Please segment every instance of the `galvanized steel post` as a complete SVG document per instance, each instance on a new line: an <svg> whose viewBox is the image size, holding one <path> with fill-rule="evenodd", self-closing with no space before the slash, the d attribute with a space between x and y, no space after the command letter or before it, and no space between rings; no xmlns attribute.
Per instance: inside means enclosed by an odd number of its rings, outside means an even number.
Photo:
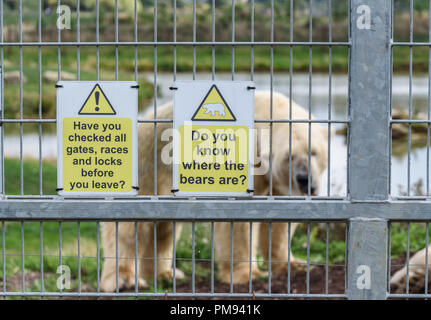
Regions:
<svg viewBox="0 0 431 320"><path fill-rule="evenodd" d="M390 156L389 151L390 139L389 132L390 108L391 41L392 27L391 0L352 0L350 8L350 29L351 41L349 81L350 85L350 111L351 123L349 139L349 173L348 185L350 200L354 202L379 202L388 200L389 188L389 166ZM361 219L360 211L357 218L350 219L348 241L347 290L349 299L385 299L387 295L386 289L387 277L386 257L387 253L387 221L383 219Z"/></svg>

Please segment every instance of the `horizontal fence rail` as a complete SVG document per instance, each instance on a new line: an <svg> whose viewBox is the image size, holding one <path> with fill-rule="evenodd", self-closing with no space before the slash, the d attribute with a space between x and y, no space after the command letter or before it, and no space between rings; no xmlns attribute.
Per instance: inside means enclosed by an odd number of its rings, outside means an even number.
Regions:
<svg viewBox="0 0 431 320"><path fill-rule="evenodd" d="M141 200L143 199L92 200L75 199L63 200L7 200L0 203L0 219L37 220L43 219L66 220L86 219L91 220L111 219L132 220L136 219L149 220L200 220L204 221L231 220L239 221L255 220L274 221L283 220L300 221L306 219L317 221L339 221L359 217L404 221L411 220L422 221L431 220L431 210L429 202L399 201L392 202L386 201L364 201L356 202L333 200L334 201L256 200L180 200L173 198L169 200Z"/></svg>

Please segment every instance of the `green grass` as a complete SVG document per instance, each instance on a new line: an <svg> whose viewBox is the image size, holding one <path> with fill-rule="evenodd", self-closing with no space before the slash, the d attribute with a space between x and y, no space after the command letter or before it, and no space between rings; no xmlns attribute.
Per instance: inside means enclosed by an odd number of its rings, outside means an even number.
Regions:
<svg viewBox="0 0 431 320"><path fill-rule="evenodd" d="M5 118L15 118L20 116L21 112L25 118L37 118L40 112L44 118L55 118L56 98L55 82L48 82L43 78L41 90L42 96L39 95L39 83L40 71L38 65L39 54L37 48L23 48L22 68L25 81L23 79L22 102L18 83L9 83L5 82L4 97L5 101ZM97 80L96 65L96 51L92 48L81 48L80 62L80 80ZM125 50L119 56L118 72L119 80L134 80L134 50ZM100 80L115 80L115 66L114 49L101 48L101 57ZM73 75L76 80L77 68L76 62L77 56L76 50L71 50L71 48L63 48L61 55L62 72L67 72ZM57 49L48 47L41 50L42 70L42 75L47 71L57 72ZM138 83L140 84L139 97L139 109L142 110L146 106L153 96L153 84L147 81L141 73L138 78ZM20 71L20 61L18 48L8 48L5 51L4 72ZM113 64L104 60L113 60Z"/></svg>
<svg viewBox="0 0 431 320"><path fill-rule="evenodd" d="M23 162L23 180L24 186L23 190L26 195L40 195L40 170L38 161L25 159ZM5 181L8 181L5 185L6 194L11 195L17 195L21 193L20 185L21 179L21 162L17 159L10 159L6 158L4 162L5 170ZM55 190L57 185L57 169L55 163L47 162L43 162L42 171L42 188L43 194L56 194Z"/></svg>

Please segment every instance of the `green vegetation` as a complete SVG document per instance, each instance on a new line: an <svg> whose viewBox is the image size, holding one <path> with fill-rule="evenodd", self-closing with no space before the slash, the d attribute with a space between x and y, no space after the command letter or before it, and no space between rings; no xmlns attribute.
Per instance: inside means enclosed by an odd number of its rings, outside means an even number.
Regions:
<svg viewBox="0 0 431 320"><path fill-rule="evenodd" d="M23 80L22 103L22 110L24 118L34 118L39 116L39 106L43 118L55 118L56 95L55 80L44 76L47 71L55 75L57 71L57 49L53 47L46 47L41 50L42 76L39 70L38 63L39 56L37 48L31 47L22 49L22 62L23 74L26 80ZM14 81L5 81L5 118L20 118L20 93L18 79ZM85 47L80 49L80 80L96 80L96 49ZM111 48L101 48L100 75L101 80L115 80L115 50ZM128 48L121 51L119 57L119 80L134 80L134 51ZM75 80L77 67L76 61L77 57L76 49L64 48L61 55L62 71L64 80L64 72ZM4 70L6 74L20 70L19 49L10 47L5 50L4 57ZM139 109L143 109L153 96L153 85L141 76L138 81L141 87L139 91ZM39 76L42 77L42 96L39 95Z"/></svg>

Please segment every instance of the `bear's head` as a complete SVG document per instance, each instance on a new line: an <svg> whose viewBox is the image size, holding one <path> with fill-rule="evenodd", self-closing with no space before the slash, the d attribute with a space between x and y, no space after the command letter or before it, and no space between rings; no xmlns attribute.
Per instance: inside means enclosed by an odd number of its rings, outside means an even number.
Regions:
<svg viewBox="0 0 431 320"><path fill-rule="evenodd" d="M278 143L277 150L274 150L273 175L273 179L274 193L280 195L310 195L317 195L320 188L320 178L322 174L327 167L328 159L328 149L327 144L328 138L328 131L318 124L312 124L310 131L307 124L292 124L292 139L287 138L285 143ZM311 144L309 144L309 133L311 137Z"/></svg>
<svg viewBox="0 0 431 320"><path fill-rule="evenodd" d="M317 195L320 187L320 177L327 167L328 161L328 129L317 123L307 123L308 111L292 102L292 114L289 113L289 101L287 97L278 93L274 93L273 101L274 119L289 119L290 115L295 120L304 120L304 122L274 122L272 130L272 148L270 148L271 142L271 129L267 123L261 123L256 126L256 143L257 149L255 161L255 193L261 195L268 194L270 175L270 154L272 154L272 171L273 195L290 196ZM268 94L258 92L255 106L258 117L265 118L269 117L265 111L269 109L269 103Z"/></svg>

